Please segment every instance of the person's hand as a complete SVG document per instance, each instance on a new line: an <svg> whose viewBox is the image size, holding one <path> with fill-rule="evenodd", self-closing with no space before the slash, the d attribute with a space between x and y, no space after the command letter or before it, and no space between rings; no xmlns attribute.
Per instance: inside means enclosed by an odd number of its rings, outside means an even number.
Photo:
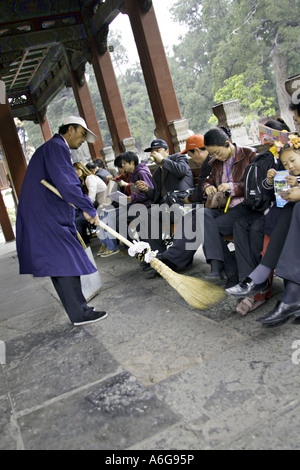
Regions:
<svg viewBox="0 0 300 470"><path fill-rule="evenodd" d="M106 182L108 182L113 179L113 175L107 175L106 178Z"/></svg>
<svg viewBox="0 0 300 470"><path fill-rule="evenodd" d="M229 191L231 190L231 186L230 183L222 183L222 184L218 186L218 191L223 192L225 193L228 189Z"/></svg>
<svg viewBox="0 0 300 470"><path fill-rule="evenodd" d="M184 199L184 203L186 204L190 204L190 201L187 195Z"/></svg>
<svg viewBox="0 0 300 470"><path fill-rule="evenodd" d="M119 180L118 183L120 187L127 187L129 183L127 183L123 180Z"/></svg>
<svg viewBox="0 0 300 470"><path fill-rule="evenodd" d="M216 187L212 186L208 186L205 190L206 195L209 196L214 194L218 192L217 191Z"/></svg>
<svg viewBox="0 0 300 470"><path fill-rule="evenodd" d="M286 180L287 184L292 187L297 186L298 186L298 180L296 176L290 175L288 176L287 176L285 180Z"/></svg>
<svg viewBox="0 0 300 470"><path fill-rule="evenodd" d="M150 155L151 158L158 164L163 163L161 162L165 159L164 158L160 153L156 151L152 151Z"/></svg>
<svg viewBox="0 0 300 470"><path fill-rule="evenodd" d="M287 193L285 195L281 195L282 199L283 199L289 202L295 202L300 201L300 187L296 187L296 186L294 187L289 189Z"/></svg>
<svg viewBox="0 0 300 470"><path fill-rule="evenodd" d="M147 192L149 190L149 186L143 181L142 180L138 180L136 183L137 186L139 190L144 191L142 192Z"/></svg>
<svg viewBox="0 0 300 470"><path fill-rule="evenodd" d="M99 225L100 221L97 213L95 217L91 217L87 212L83 211L83 215L84 217L87 221L88 222L93 225Z"/></svg>
<svg viewBox="0 0 300 470"><path fill-rule="evenodd" d="M274 178L276 175L276 170L272 168L268 170L267 175L267 181L269 185L275 184L274 183Z"/></svg>

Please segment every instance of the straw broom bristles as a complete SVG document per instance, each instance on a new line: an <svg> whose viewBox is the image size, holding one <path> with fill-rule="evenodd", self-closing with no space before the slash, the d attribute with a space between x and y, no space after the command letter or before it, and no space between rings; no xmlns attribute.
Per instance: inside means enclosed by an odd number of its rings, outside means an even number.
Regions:
<svg viewBox="0 0 300 470"><path fill-rule="evenodd" d="M178 293L190 306L197 309L204 310L219 302L224 297L225 293L224 289L197 278L179 274L175 272L161 261L156 258L153 258L150 263L151 267L157 271ZM131 242L101 221L99 225L129 247L134 246ZM44 180L42 180L41 183L61 198L62 197L56 188Z"/></svg>
<svg viewBox="0 0 300 470"><path fill-rule="evenodd" d="M155 258L149 264L168 282L190 306L197 309L204 310L219 302L224 296L224 289L197 278L176 273L161 261Z"/></svg>
<svg viewBox="0 0 300 470"><path fill-rule="evenodd" d="M191 307L203 310L220 301L225 294L224 289L197 278L179 274L174 271L161 261L156 258L151 260L150 265L168 282ZM132 243L110 227L100 221L100 226L127 245L129 247L133 246L133 243Z"/></svg>

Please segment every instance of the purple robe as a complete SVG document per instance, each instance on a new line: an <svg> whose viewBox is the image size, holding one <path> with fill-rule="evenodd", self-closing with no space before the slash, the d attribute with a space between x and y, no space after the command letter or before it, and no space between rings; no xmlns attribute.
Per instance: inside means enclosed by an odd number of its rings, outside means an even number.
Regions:
<svg viewBox="0 0 300 470"><path fill-rule="evenodd" d="M75 222L75 210L69 203L73 204L81 211L85 211L93 218L96 214L96 210L88 197L82 193L79 180L72 163L70 155L70 150L63 137L57 134L36 150L29 163L22 186L17 213L16 232L16 242L21 274L32 274L37 277L76 276L94 273L96 270L77 238ZM58 189L63 199L60 198L40 183L43 178Z"/></svg>

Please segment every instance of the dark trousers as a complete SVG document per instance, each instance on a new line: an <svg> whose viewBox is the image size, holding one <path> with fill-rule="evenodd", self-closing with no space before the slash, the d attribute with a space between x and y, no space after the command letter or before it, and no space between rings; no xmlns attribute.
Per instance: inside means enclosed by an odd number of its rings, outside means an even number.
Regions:
<svg viewBox="0 0 300 470"><path fill-rule="evenodd" d="M257 212L251 211L254 213L236 220L233 227L233 233L238 274L239 280L243 280L257 267L261 260L261 254L263 249L264 237L264 216Z"/></svg>
<svg viewBox="0 0 300 470"><path fill-rule="evenodd" d="M290 202L284 206L276 224L272 232L270 240L265 254L261 262L261 264L269 268L274 269L276 268L277 264L286 241L290 226L293 214L295 203Z"/></svg>
<svg viewBox="0 0 300 470"><path fill-rule="evenodd" d="M173 243L169 249L164 252L162 259L166 260L171 262L180 268L184 268L192 262L194 255L199 247L203 241L203 235L200 234L199 243L197 243L196 236L191 236L187 237L187 231L185 227L188 225L191 229L190 232L196 232L197 222L197 217L199 217L199 211L197 211L197 208L194 208L179 220L177 229L174 235ZM189 245L196 245L194 249L189 249Z"/></svg>
<svg viewBox="0 0 300 470"><path fill-rule="evenodd" d="M180 221L182 218L182 212L180 211L179 206L171 209L165 204L154 204L147 209L148 211L147 230L143 230L138 234L141 240L149 243L152 251L158 250L161 254L166 251L166 245L164 241L164 231L167 235L171 233L170 228L172 224L180 223Z"/></svg>
<svg viewBox="0 0 300 470"><path fill-rule="evenodd" d="M297 284L300 284L300 256L299 245L300 223L300 202L297 202L294 206L291 221L284 245L279 259L277 265L276 270L276 274L286 280L291 281ZM271 237L273 237L273 233Z"/></svg>
<svg viewBox="0 0 300 470"><path fill-rule="evenodd" d="M83 321L88 319L93 312L93 308L88 306L85 298L82 292L81 284L79 276L66 276L64 277L51 277L52 282L57 293L70 319L71 323Z"/></svg>
<svg viewBox="0 0 300 470"><path fill-rule="evenodd" d="M234 234L234 244L236 241L235 236L237 232L233 229L238 222L244 221L244 228L251 225L256 220L261 217L261 214L255 211L249 210L242 202L229 210L226 214L215 209L205 209L205 227L204 252L207 260L215 259L224 262L224 269L228 279L235 279L238 283L238 261L234 252L229 251L227 244L222 237ZM243 243L248 241L242 236ZM262 246L259 252L261 252Z"/></svg>

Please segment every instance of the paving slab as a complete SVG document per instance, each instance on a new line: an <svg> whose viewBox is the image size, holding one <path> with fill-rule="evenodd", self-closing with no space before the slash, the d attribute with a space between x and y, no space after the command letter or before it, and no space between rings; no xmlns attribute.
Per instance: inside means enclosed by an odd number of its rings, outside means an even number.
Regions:
<svg viewBox="0 0 300 470"><path fill-rule="evenodd" d="M269 449L299 449L300 412L300 365L291 359L299 356L294 347L300 339L300 327L291 320L278 328L265 328L255 320L273 308L283 290L282 280L275 278L272 298L258 310L243 317L236 313L237 299L225 296L219 303L203 311L192 309L164 279L143 272L138 260L129 257L126 250L108 258L97 257L98 241L93 239L91 246L101 278L101 292L89 302L96 307L107 310L109 316L100 323L79 328L72 326L48 278L36 279L31 276L19 276L15 243L0 244L0 338L6 344L6 364L0 364L0 450L38 450L42 449L124 451L158 450ZM203 279L209 270L200 248L192 265L185 274ZM225 286L220 280L216 285Z"/></svg>
<svg viewBox="0 0 300 470"><path fill-rule="evenodd" d="M31 449L41 448L47 450L103 450L111 449L120 450L125 449L137 441L162 430L170 426L177 421L177 415L165 405L148 389L140 384L138 380L126 371L93 386L65 398L64 397L48 406L23 416L20 420L20 427L26 448Z"/></svg>

